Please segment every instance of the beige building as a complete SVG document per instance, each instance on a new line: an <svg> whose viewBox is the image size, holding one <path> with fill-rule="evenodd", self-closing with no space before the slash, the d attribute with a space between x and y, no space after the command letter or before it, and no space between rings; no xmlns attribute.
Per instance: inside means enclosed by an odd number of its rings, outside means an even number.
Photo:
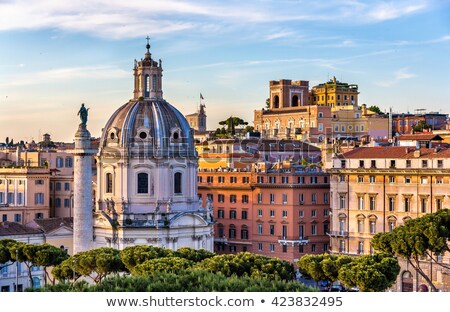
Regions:
<svg viewBox="0 0 450 312"><path fill-rule="evenodd" d="M372 138L388 137L388 117L376 114L368 110L365 104L358 106L358 85L343 83L334 79L316 86L309 90L309 81L293 81L284 79L279 81L270 81L269 108L254 111L254 123L255 131L260 131L263 138L292 138L305 140L324 147L328 144L332 144L339 140L349 140L359 142L368 140Z"/></svg>
<svg viewBox="0 0 450 312"><path fill-rule="evenodd" d="M410 219L422 216L450 206L450 153L449 149L429 149L425 148L417 149L409 147L391 146L387 147L361 147L340 155L334 158L330 184L332 213L331 226L331 249L333 253L355 255L373 253L370 242L374 234L382 232L388 232ZM395 287L396 291L408 291L417 290L418 285L424 282L414 270L401 261L402 268ZM449 271L429 262L424 257L423 268L431 277L437 287L447 291L450 284ZM438 258L444 263L450 263L449 254Z"/></svg>
<svg viewBox="0 0 450 312"><path fill-rule="evenodd" d="M9 221L25 224L36 218L48 218L50 214L49 204L50 196L49 186L50 182L50 170L46 168L22 167L15 167L11 168L0 168L0 212L2 222Z"/></svg>

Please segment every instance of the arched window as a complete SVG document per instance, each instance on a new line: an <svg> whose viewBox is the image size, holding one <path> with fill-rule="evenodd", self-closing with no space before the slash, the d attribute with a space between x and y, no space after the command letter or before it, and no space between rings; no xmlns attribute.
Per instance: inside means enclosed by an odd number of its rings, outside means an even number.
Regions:
<svg viewBox="0 0 450 312"><path fill-rule="evenodd" d="M174 194L181 194L182 192L182 173L178 172L177 171L174 175Z"/></svg>
<svg viewBox="0 0 450 312"><path fill-rule="evenodd" d="M294 95L292 98L291 106L294 107L299 106L299 100L297 95Z"/></svg>
<svg viewBox="0 0 450 312"><path fill-rule="evenodd" d="M153 74L152 79L152 90L155 91L157 90L157 78L156 74Z"/></svg>
<svg viewBox="0 0 450 312"><path fill-rule="evenodd" d="M140 194L144 194L148 193L148 174L146 173L138 173L137 178L137 193Z"/></svg>
<svg viewBox="0 0 450 312"><path fill-rule="evenodd" d="M275 95L273 99L273 107L275 108L279 108L279 96L277 95Z"/></svg>
<svg viewBox="0 0 450 312"><path fill-rule="evenodd" d="M56 160L56 167L58 168L62 168L64 165L64 161L62 157L57 157Z"/></svg>
<svg viewBox="0 0 450 312"><path fill-rule="evenodd" d="M113 188L112 179L112 173L106 173L105 180L105 187L106 191L104 192L108 193L112 193Z"/></svg>
<svg viewBox="0 0 450 312"><path fill-rule="evenodd" d="M150 92L150 77L151 76L147 75L145 77L145 97L148 97Z"/></svg>

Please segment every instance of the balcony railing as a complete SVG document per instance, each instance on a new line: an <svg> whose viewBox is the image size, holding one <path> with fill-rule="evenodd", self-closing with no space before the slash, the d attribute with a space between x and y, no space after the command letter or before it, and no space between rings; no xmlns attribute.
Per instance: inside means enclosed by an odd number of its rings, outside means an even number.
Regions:
<svg viewBox="0 0 450 312"><path fill-rule="evenodd" d="M333 237L348 237L348 234L350 234L346 231L331 231L327 234Z"/></svg>
<svg viewBox="0 0 450 312"><path fill-rule="evenodd" d="M280 236L279 238L278 236L278 243L282 245L286 245L291 244L292 246L297 245L305 245L309 243L308 237L307 236L293 237L284 236Z"/></svg>

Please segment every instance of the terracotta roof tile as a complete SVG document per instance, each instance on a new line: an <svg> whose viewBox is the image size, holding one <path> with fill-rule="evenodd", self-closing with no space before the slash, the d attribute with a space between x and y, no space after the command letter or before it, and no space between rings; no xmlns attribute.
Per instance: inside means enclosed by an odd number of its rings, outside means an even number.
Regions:
<svg viewBox="0 0 450 312"><path fill-rule="evenodd" d="M0 222L0 236L22 235L41 234L43 231L39 229L34 228L24 225L18 223L5 221L6 222Z"/></svg>
<svg viewBox="0 0 450 312"><path fill-rule="evenodd" d="M415 152L415 147L393 146L377 146L375 147L361 147L350 151L338 156L338 158L345 159L376 159L380 158L385 159L396 159L400 158L407 159L417 158ZM420 158L450 158L450 149L446 148L419 148L420 154Z"/></svg>

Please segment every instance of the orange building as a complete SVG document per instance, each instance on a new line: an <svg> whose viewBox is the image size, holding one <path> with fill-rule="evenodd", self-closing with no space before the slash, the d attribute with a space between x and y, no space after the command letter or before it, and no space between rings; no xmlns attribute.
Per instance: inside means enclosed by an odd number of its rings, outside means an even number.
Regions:
<svg viewBox="0 0 450 312"><path fill-rule="evenodd" d="M329 238L326 234L329 228L329 184L328 175L316 168L307 168L297 165L273 166L259 164L259 169L248 170L244 169L199 169L198 176L198 193L205 205L207 200L212 201L216 220L215 231L215 253L230 253L246 251L279 258L293 262L297 261L305 253L322 253L329 249Z"/></svg>

